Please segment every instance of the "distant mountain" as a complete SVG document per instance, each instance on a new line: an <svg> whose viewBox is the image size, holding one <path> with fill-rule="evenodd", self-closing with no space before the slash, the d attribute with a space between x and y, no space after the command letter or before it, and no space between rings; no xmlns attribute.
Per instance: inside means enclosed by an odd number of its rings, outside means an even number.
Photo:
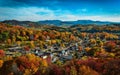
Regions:
<svg viewBox="0 0 120 75"><path fill-rule="evenodd" d="M103 21L105 22L101 21L97 21L87 20L82 20L72 21L68 21L54 20L43 20L45 21L40 21L38 22L42 24L53 25L60 26L65 25L65 26L78 25L78 24L83 25L93 24L98 25L102 25L115 24L113 23L117 24L115 22L111 22ZM119 24L120 24L120 23L119 22Z"/></svg>
<svg viewBox="0 0 120 75"><path fill-rule="evenodd" d="M106 25L115 24L119 24L120 26L120 23L113 22L109 22L105 21L104 22L102 21L98 21L86 20L82 20L72 21L68 21L54 20L46 20L35 22L28 21L24 21L10 20L4 20L6 21L2 21L2 23L5 23L13 25L20 25L24 26L35 25L50 25L54 26L52 25L57 26L66 26L79 25L79 24L82 25L94 25L92 24L97 25Z"/></svg>
<svg viewBox="0 0 120 75"><path fill-rule="evenodd" d="M62 25L62 21L58 20L46 20L42 21L38 21L38 23L42 24L51 25L57 25L58 26Z"/></svg>
<svg viewBox="0 0 120 75"><path fill-rule="evenodd" d="M27 27L28 26L37 25L37 22L25 21L12 20L6 20L1 22L4 23L12 25L18 25Z"/></svg>

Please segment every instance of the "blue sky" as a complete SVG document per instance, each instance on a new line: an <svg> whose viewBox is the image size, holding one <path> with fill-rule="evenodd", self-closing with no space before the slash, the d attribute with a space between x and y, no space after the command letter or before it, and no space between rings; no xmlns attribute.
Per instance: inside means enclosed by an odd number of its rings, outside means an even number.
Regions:
<svg viewBox="0 0 120 75"><path fill-rule="evenodd" d="M18 20L27 20L31 21L48 20L61 20L65 21L78 20L94 20L107 21L120 22L120 0L0 0L0 21L7 20L15 19Z"/></svg>

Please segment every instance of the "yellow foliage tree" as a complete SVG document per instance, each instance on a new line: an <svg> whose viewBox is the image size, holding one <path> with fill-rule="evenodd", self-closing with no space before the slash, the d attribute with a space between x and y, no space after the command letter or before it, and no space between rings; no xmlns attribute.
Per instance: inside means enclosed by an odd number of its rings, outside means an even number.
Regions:
<svg viewBox="0 0 120 75"><path fill-rule="evenodd" d="M30 46L31 48L35 48L34 41L30 41Z"/></svg>
<svg viewBox="0 0 120 75"><path fill-rule="evenodd" d="M78 75L99 75L99 73L98 73L90 68L90 67L83 65L79 68L80 72Z"/></svg>
<svg viewBox="0 0 120 75"><path fill-rule="evenodd" d="M87 52L92 49L90 47L86 47L85 49Z"/></svg>
<svg viewBox="0 0 120 75"><path fill-rule="evenodd" d="M0 69L2 66L4 61L2 60L0 60Z"/></svg>
<svg viewBox="0 0 120 75"><path fill-rule="evenodd" d="M73 66L72 66L70 71L70 75L77 75L77 72L75 67Z"/></svg>

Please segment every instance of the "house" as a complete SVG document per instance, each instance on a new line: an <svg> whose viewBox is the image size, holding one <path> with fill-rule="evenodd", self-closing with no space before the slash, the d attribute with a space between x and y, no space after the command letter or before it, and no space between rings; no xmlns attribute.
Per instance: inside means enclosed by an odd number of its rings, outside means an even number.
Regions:
<svg viewBox="0 0 120 75"><path fill-rule="evenodd" d="M54 57L52 60L53 63L57 61L59 58L58 57Z"/></svg>
<svg viewBox="0 0 120 75"><path fill-rule="evenodd" d="M47 57L47 55L42 56L43 59L46 59Z"/></svg>
<svg viewBox="0 0 120 75"><path fill-rule="evenodd" d="M62 61L64 61L71 60L73 58L72 55L67 55L69 56L63 56L59 59Z"/></svg>
<svg viewBox="0 0 120 75"><path fill-rule="evenodd" d="M6 55L9 56L13 56L14 54L14 52L6 52Z"/></svg>
<svg viewBox="0 0 120 75"><path fill-rule="evenodd" d="M22 47L12 47L10 48L7 49L11 52L14 52L18 50L22 50Z"/></svg>

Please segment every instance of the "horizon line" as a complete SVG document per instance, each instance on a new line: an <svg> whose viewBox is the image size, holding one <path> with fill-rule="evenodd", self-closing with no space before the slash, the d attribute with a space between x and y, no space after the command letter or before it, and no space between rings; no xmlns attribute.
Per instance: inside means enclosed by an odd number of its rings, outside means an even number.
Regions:
<svg viewBox="0 0 120 75"><path fill-rule="evenodd" d="M77 21L82 20L80 21L85 20L94 21L107 22L120 23L120 21L118 22L119 21L114 22L116 21L106 21L108 20L104 21L98 20L84 19L72 20L65 20L55 19L51 19L39 20L33 21L35 20L23 20L11 19L7 19L5 20L1 20L0 22L5 21L11 21L9 20L13 21L11 20L20 21L29 21L33 22L44 21L52 21L56 20L65 22L66 21Z"/></svg>

